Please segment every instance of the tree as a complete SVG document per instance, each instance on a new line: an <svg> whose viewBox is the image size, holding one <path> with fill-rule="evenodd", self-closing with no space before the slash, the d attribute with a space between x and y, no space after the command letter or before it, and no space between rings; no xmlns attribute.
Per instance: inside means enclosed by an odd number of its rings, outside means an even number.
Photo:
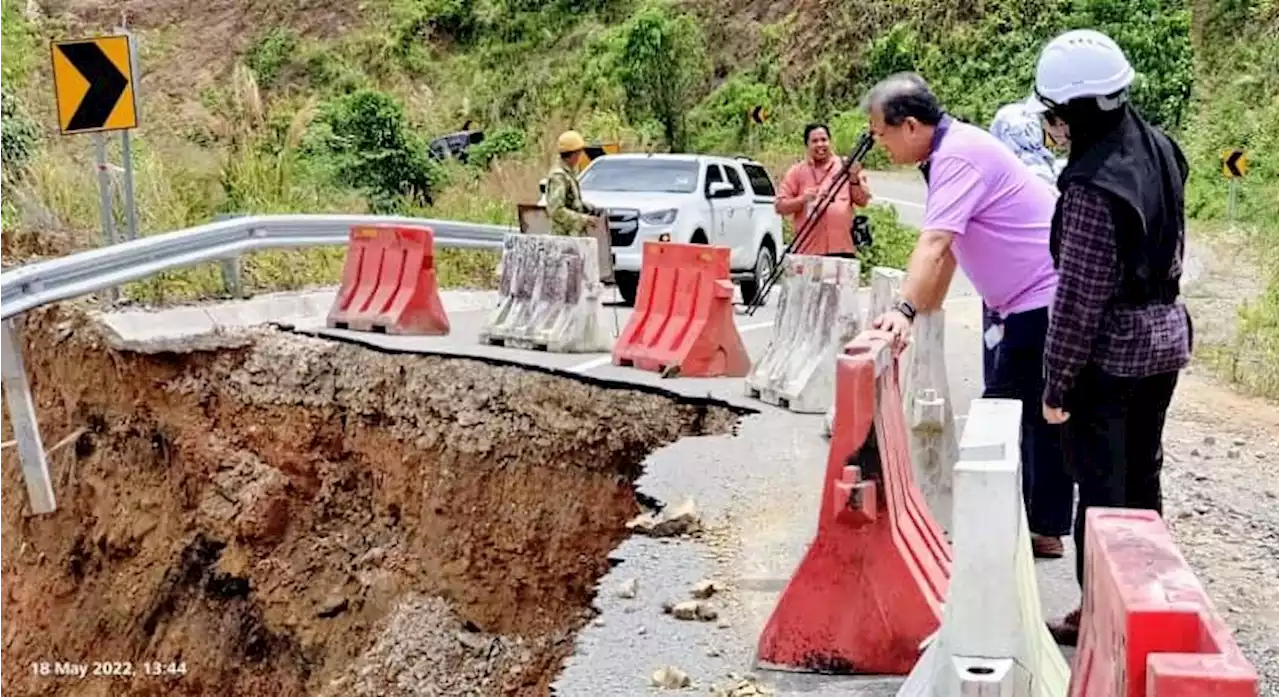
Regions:
<svg viewBox="0 0 1280 697"><path fill-rule="evenodd" d="M661 124L665 138L671 150L678 153L687 149L688 137L683 116L697 102L697 96L707 77L707 65L701 30L692 16L685 14L675 14L664 2L644 6L623 28L619 66L619 78L625 94L627 115L634 122L653 119Z"/></svg>

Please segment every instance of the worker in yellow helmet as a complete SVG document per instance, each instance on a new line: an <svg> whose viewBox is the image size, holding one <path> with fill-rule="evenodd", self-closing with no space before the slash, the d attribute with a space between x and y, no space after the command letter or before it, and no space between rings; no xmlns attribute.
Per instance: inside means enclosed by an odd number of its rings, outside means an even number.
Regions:
<svg viewBox="0 0 1280 697"><path fill-rule="evenodd" d="M575 236L584 236L597 224L596 219L606 212L583 201L576 174L588 161L585 151L586 142L578 132L570 130L560 135L557 144L559 159L548 175L546 187L546 208L551 224L553 234Z"/></svg>

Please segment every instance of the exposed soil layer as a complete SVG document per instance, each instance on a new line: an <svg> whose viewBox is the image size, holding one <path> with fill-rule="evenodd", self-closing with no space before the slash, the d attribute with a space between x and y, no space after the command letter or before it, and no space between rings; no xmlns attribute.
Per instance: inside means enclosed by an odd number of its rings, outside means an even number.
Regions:
<svg viewBox="0 0 1280 697"><path fill-rule="evenodd" d="M3 451L3 689L17 695L465 695L544 694L588 614L594 585L638 508L632 484L648 451L685 435L728 432L737 416L721 406L608 388L553 376L465 360L379 353L352 346L263 329L248 348L213 353L142 355L111 351L78 312L58 310L31 314L25 323L26 361L47 446L80 428L84 433L49 457L59 511L29 518L15 450ZM90 663L85 679L35 675L32 662ZM184 662L186 675L147 676L147 662ZM133 676L94 676L97 662L129 662Z"/></svg>

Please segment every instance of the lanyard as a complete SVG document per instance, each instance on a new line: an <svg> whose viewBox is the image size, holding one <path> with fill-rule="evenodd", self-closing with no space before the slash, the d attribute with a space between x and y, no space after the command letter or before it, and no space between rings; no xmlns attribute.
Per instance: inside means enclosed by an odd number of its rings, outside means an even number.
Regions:
<svg viewBox="0 0 1280 697"><path fill-rule="evenodd" d="M930 174L932 154L936 151L942 140L946 134L953 120L949 115L944 115L937 125L931 139L930 150L929 157L918 166L926 183L928 183Z"/></svg>

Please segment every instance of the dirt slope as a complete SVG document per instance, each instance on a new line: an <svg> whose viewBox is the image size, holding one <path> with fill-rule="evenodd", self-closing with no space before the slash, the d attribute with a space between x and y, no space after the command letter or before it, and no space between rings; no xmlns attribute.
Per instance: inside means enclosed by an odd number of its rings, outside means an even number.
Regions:
<svg viewBox="0 0 1280 697"><path fill-rule="evenodd" d="M112 352L95 342L93 327L56 311L31 315L27 359L44 431L50 443L81 428L83 432L50 460L61 509L51 516L24 517L25 497L13 448L4 450L3 549L4 688L14 694L100 695L543 694L587 615L594 584L637 509L631 484L647 451L684 435L726 431L736 418L727 410L470 361L393 355L268 330L249 348L212 354L142 356ZM128 661L133 675L75 680L34 675L31 663ZM146 662L184 662L185 676L147 676Z"/></svg>

